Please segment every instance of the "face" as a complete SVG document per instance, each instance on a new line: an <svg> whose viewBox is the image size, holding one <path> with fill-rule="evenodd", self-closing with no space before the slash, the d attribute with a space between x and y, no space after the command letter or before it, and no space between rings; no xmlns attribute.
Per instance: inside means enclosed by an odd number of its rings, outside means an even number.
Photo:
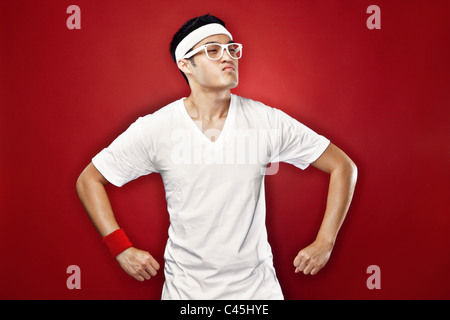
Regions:
<svg viewBox="0 0 450 320"><path fill-rule="evenodd" d="M182 71L185 73L189 80L191 87L198 85L205 88L222 90L235 88L238 84L238 60L231 58L225 49L223 55L219 60L210 60L206 55L205 51L202 50L194 56L190 61L186 59L182 60L183 68L179 65ZM195 49L207 43L213 43L226 44L233 41L226 35L214 35L204 39L193 48Z"/></svg>

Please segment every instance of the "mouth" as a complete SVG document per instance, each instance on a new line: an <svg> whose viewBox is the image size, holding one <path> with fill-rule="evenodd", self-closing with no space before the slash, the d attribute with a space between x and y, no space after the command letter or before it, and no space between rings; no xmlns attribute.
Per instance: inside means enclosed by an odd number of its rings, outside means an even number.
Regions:
<svg viewBox="0 0 450 320"><path fill-rule="evenodd" d="M224 71L228 71L232 72L230 71L235 71L235 67L232 65L227 65L221 70Z"/></svg>

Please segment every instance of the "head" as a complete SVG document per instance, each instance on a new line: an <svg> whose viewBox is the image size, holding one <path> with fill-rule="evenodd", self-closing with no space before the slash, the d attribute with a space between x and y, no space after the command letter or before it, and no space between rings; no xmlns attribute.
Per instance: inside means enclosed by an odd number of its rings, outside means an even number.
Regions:
<svg viewBox="0 0 450 320"><path fill-rule="evenodd" d="M171 54L174 61L177 65L188 84L192 90L193 85L197 85L214 88L226 88L230 89L236 87L238 83L238 60L233 58L233 47L231 46L227 49L224 45L223 55L219 58L215 60L210 60L211 54L209 54L211 46L205 48L204 45L213 43L223 45L233 42L232 36L225 28L225 23L217 17L208 14L191 19L184 24L173 37L170 48ZM193 55L188 55L192 52Z"/></svg>

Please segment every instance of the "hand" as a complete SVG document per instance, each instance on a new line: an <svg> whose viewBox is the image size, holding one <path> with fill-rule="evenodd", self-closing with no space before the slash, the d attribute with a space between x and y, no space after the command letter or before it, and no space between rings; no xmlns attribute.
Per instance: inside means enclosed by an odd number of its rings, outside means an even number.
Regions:
<svg viewBox="0 0 450 320"><path fill-rule="evenodd" d="M152 276L156 276L157 272L160 267L158 263L148 252L134 248L135 247L131 247L118 254L116 258L122 268L126 273L134 278L139 281L149 280Z"/></svg>
<svg viewBox="0 0 450 320"><path fill-rule="evenodd" d="M309 274L314 275L318 273L326 264L331 254L332 246L327 243L321 242L316 240L312 244L300 251L294 260L295 273L303 272L305 275Z"/></svg>

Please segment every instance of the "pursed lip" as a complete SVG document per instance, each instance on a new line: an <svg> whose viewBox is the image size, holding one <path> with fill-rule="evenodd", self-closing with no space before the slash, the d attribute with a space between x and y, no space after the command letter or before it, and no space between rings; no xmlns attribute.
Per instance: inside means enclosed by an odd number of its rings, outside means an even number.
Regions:
<svg viewBox="0 0 450 320"><path fill-rule="evenodd" d="M223 71L227 70L231 70L234 71L235 69L234 65L229 64L225 66L222 70Z"/></svg>

